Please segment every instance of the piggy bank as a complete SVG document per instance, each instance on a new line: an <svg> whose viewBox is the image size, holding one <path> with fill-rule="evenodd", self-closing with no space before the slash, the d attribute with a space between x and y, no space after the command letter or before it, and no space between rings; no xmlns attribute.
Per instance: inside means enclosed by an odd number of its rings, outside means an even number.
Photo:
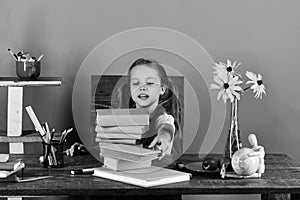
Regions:
<svg viewBox="0 0 300 200"><path fill-rule="evenodd" d="M249 176L257 172L260 166L260 160L258 156L248 156L249 153L254 153L255 151L255 150L248 148L241 148L234 153L231 160L231 164L233 169L236 174L244 176Z"/></svg>

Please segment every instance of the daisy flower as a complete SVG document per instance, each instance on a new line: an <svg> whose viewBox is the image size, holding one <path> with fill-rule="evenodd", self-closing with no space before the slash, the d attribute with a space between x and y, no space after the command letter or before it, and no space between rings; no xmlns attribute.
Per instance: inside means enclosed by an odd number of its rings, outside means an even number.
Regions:
<svg viewBox="0 0 300 200"><path fill-rule="evenodd" d="M260 98L261 99L264 93L266 95L265 89L266 89L264 85L262 80L262 76L259 74L257 75L252 72L247 71L246 74L246 75L250 80L251 81L247 81L246 84L254 84L249 88L253 90L253 93L255 93L255 97L256 99Z"/></svg>
<svg viewBox="0 0 300 200"><path fill-rule="evenodd" d="M243 82L238 79L240 77L228 75L225 76L216 76L215 75L214 80L217 84L212 84L210 85L210 89L219 89L220 91L218 92L217 99L219 100L221 97L221 95L225 104L228 98L229 98L231 103L232 102L233 102L235 96L239 101L240 97L240 93L242 90L243 89L239 86L237 86Z"/></svg>
<svg viewBox="0 0 300 200"><path fill-rule="evenodd" d="M215 71L213 73L217 75L218 76L224 76L229 74L232 75L238 75L235 70L238 68L241 63L237 63L237 62L236 60L233 64L230 60L227 60L227 64L221 62L217 63L216 62L214 67L213 67Z"/></svg>

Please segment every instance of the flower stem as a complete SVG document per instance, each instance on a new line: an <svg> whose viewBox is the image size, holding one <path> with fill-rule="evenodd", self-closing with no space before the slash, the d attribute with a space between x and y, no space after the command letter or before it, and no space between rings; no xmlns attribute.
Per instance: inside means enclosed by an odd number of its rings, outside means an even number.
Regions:
<svg viewBox="0 0 300 200"><path fill-rule="evenodd" d="M238 117L238 100L236 97L234 100L235 106L234 104L235 109L234 107L235 111L234 112L235 118L234 116L235 130L235 136L237 149L240 149L240 144L239 142L240 140L238 132L239 128L238 127L238 119L237 121Z"/></svg>
<svg viewBox="0 0 300 200"><path fill-rule="evenodd" d="M247 90L250 89L251 86L249 86L244 89L242 90L245 91Z"/></svg>
<svg viewBox="0 0 300 200"><path fill-rule="evenodd" d="M233 137L232 139L234 128L234 117L235 109L234 102L232 102L231 105L231 122L230 126L229 141L229 156L231 159L233 152L232 148L233 144L233 139L232 141Z"/></svg>

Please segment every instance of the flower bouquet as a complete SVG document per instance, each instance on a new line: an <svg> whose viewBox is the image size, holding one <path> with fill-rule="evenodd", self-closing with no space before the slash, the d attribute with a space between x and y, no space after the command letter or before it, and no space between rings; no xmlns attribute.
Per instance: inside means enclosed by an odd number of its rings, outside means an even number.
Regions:
<svg viewBox="0 0 300 200"><path fill-rule="evenodd" d="M245 74L249 80L246 82L246 86L243 88L242 84L244 83L242 75L237 72L237 69L242 63L232 62L228 59L226 64L221 62L217 63L213 67L214 71L213 71L215 83L210 85L210 89L214 89L219 90L217 97L218 101L222 97L225 104L229 98L231 109L231 113L230 128L228 136L225 147L224 156L225 158L229 158L231 159L234 152L241 148L242 144L240 140L240 134L238 124L238 102L240 99L242 94L249 89L253 90L255 100L256 99L261 99L263 95L266 95L266 89L263 83L262 75L247 71Z"/></svg>

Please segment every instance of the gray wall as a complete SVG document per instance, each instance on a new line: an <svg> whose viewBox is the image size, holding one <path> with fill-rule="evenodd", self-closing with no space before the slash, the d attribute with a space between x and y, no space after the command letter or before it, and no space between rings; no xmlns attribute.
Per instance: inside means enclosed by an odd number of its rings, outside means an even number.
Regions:
<svg viewBox="0 0 300 200"><path fill-rule="evenodd" d="M267 88L267 96L262 100L257 101L253 100L251 92L244 95L240 105L240 124L242 135L242 139L247 147L246 136L251 132L255 132L259 138L259 142L265 146L267 152L285 152L300 163L300 155L297 147L300 140L299 130L300 106L300 96L298 87L300 83L298 61L300 49L300 26L299 22L300 14L298 10L300 2L296 0L283 1L279 0L254 0L250 1L232 0L223 1L219 0L202 1L192 0L187 1L171 0L160 1L122 0L102 1L44 0L8 1L0 0L0 76L15 76L14 62L8 53L7 48L16 50L26 49L36 56L45 53L42 64L42 76L60 76L64 79L62 87L41 89L25 88L24 104L33 104L42 121L47 121L58 129L62 129L73 125L71 108L72 102L72 89L76 73L84 59L97 44L114 34L137 27L151 26L169 28L182 32L199 42L208 52L215 61L224 61L228 58L242 62L241 71L251 70L262 74ZM0 88L0 130L6 129L6 102L7 92L5 88ZM214 152L222 152L226 133L224 132L214 148ZM24 128L33 128L28 118L24 116ZM188 152L196 152L200 149L195 141Z"/></svg>

